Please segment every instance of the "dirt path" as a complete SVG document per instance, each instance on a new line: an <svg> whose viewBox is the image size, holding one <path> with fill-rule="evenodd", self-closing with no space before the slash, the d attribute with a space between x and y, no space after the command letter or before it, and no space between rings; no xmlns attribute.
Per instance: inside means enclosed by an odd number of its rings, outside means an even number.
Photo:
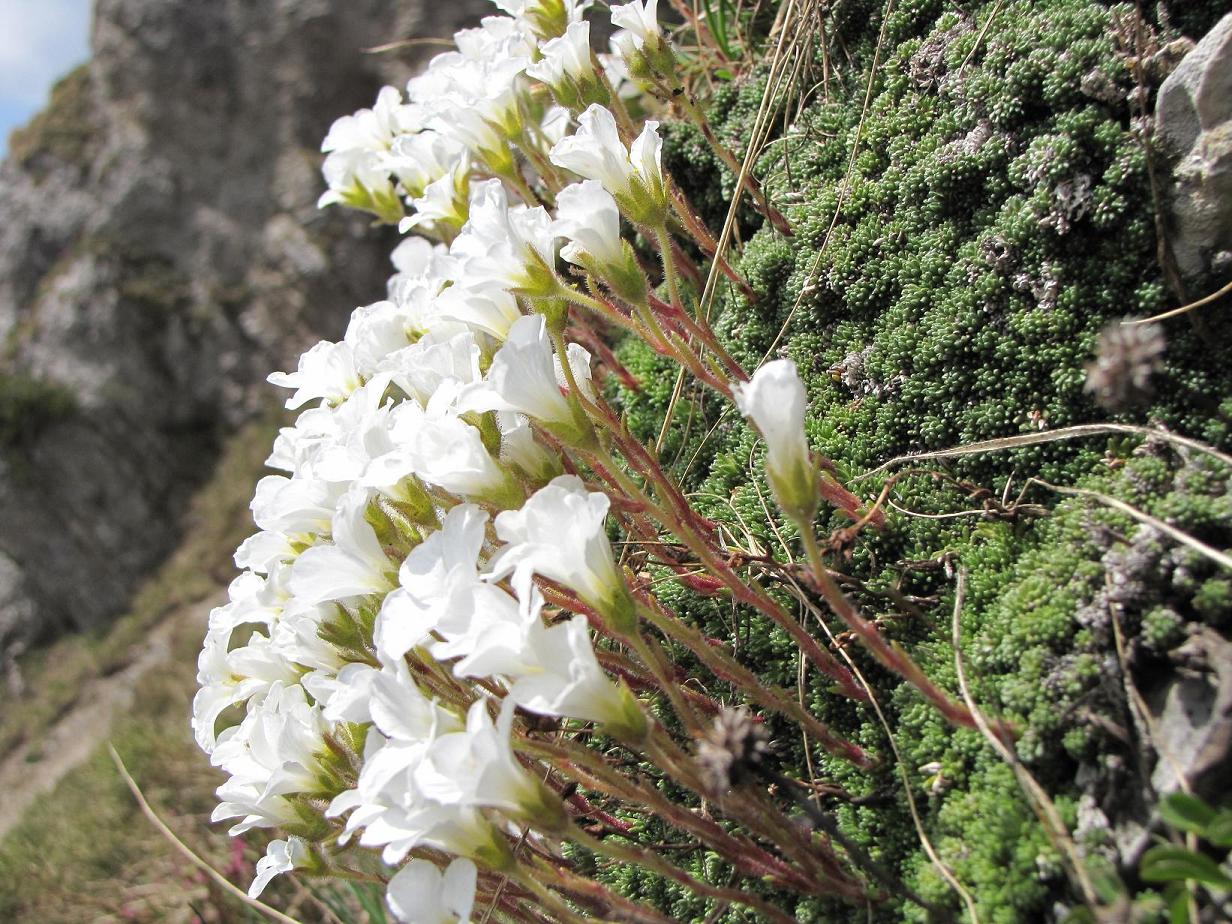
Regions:
<svg viewBox="0 0 1232 924"><path fill-rule="evenodd" d="M117 672L88 681L72 708L62 716L41 737L20 746L0 760L0 790L5 796L0 802L0 838L4 837L39 797L50 792L63 777L86 760L106 741L115 720L129 710L133 704L135 683L145 674L168 663L171 657L171 641L178 629L193 624L205 627L210 609L219 602L212 597L172 612L150 632L146 644L133 660Z"/></svg>

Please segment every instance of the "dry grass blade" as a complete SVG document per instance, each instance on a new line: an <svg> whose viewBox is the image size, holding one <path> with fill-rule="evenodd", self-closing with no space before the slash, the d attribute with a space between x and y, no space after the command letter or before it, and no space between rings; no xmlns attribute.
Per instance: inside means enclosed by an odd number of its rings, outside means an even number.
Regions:
<svg viewBox="0 0 1232 924"><path fill-rule="evenodd" d="M838 223L853 176L862 138L865 121L870 108L878 70L885 41L886 28L894 6L894 0L887 0L882 16L882 20L870 70L861 112L843 181L840 185L832 219L807 276L802 284L800 294L790 310L773 342L761 358L763 362L772 355L785 335L794 316L806 297L812 290L812 283L832 235Z"/></svg>
<svg viewBox="0 0 1232 924"><path fill-rule="evenodd" d="M1105 583L1109 593L1107 609L1112 627L1119 669L1128 702L1145 734L1148 746L1155 749L1162 759L1167 762L1177 781L1179 788L1186 793L1191 793L1191 786L1179 760L1168 749L1158 746L1161 740L1156 723L1146 702L1134 682L1130 671L1124 632L1121 623L1118 605L1113 603L1111 598L1112 586L1111 578L1106 572Z"/></svg>
<svg viewBox="0 0 1232 924"><path fill-rule="evenodd" d="M1232 468L1232 457L1198 441L1183 437L1158 428L1118 424L1085 424L1047 432L1022 434L978 442L945 449L897 456L874 469L850 479L854 482L869 478L900 464L931 459L950 458L1018 448L1027 446L1090 436L1118 434L1135 435L1158 439L1208 455Z"/></svg>
<svg viewBox="0 0 1232 924"><path fill-rule="evenodd" d="M1149 514L1119 499L1093 490L1067 487L1053 485L1038 478L1030 478L1026 484L1038 484L1054 492L1070 496L1087 497L1130 516L1139 522L1152 527L1200 553L1225 568L1232 570L1232 557L1204 543L1190 535Z"/></svg>
<svg viewBox="0 0 1232 924"><path fill-rule="evenodd" d="M752 165L761 153L770 124L770 114L774 100L781 87L783 75L787 70L787 62L800 42L800 37L806 30L792 29L789 24L800 14L796 0L789 0L783 15L784 28L779 31L765 86L737 180L736 190L742 190L751 172ZM708 320L718 283L719 267L717 257L710 269L698 308L699 315ZM717 245L716 255L725 254L734 233L739 202L739 195L733 197Z"/></svg>
<svg viewBox="0 0 1232 924"><path fill-rule="evenodd" d="M427 46L453 48L455 43L453 39L426 37L416 37L396 41L362 49L364 54L380 54L402 49L402 48Z"/></svg>
<svg viewBox="0 0 1232 924"><path fill-rule="evenodd" d="M295 919L258 900L249 897L246 892L233 884L185 844L167 825L154 810L129 772L118 752L109 743L108 750L120 776L134 797L142 813L159 832L166 839L192 864L200 869L228 893L246 905L256 910L271 920L286 924L302 924Z"/></svg>
<svg viewBox="0 0 1232 924"><path fill-rule="evenodd" d="M1145 324L1160 321L1184 314L1195 309L1211 303L1232 292L1232 281L1218 290L1204 297L1174 309L1149 317L1130 320L1121 323L1125 326L1131 326Z"/></svg>
<svg viewBox="0 0 1232 924"><path fill-rule="evenodd" d="M1096 894L1075 845L1059 815L1055 805L1042 787L1017 756L995 733L974 700L967 683L962 655L960 618L965 597L966 577L965 567L958 570L952 621L952 641L957 679L962 697L975 720L980 732L997 753L1011 768L1051 841L1065 857L1087 905L1095 908L1098 904Z"/></svg>
<svg viewBox="0 0 1232 924"><path fill-rule="evenodd" d="M982 45L987 34L1003 5L1004 0L998 0L991 13L986 20L971 49L964 59L959 69L958 79L961 80L968 64L972 61Z"/></svg>

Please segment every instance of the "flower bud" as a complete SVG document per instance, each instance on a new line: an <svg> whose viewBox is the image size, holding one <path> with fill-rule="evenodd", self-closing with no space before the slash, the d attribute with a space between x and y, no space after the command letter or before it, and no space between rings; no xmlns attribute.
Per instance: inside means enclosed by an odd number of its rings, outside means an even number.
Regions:
<svg viewBox="0 0 1232 924"><path fill-rule="evenodd" d="M607 283L608 287L625 302L635 305L645 304L648 284L630 246L620 235L620 214L615 198L597 180L586 180L563 189L557 198L557 217L552 226L553 232L569 241L561 250L561 255L566 261L582 267Z"/></svg>
<svg viewBox="0 0 1232 924"><path fill-rule="evenodd" d="M571 111L579 111L590 104L606 105L610 101L608 92L599 79L595 69L590 44L590 24L584 21L570 24L564 34L541 45L542 60L526 68L527 75L541 81L550 89L558 104Z"/></svg>
<svg viewBox="0 0 1232 924"><path fill-rule="evenodd" d="M784 359L768 363L760 368L749 382L736 385L733 390L735 402L743 415L752 421L767 443L766 469L769 482L777 502L786 514L798 523L811 521L818 507L817 471L811 459L804 431L804 418L808 398L793 361Z"/></svg>
<svg viewBox="0 0 1232 924"><path fill-rule="evenodd" d="M614 198L623 213L634 223L657 227L666 219L668 208L666 187L661 164L662 141L658 134L658 122L647 121L641 134L627 150L620 138L614 115L602 106L592 105L578 119L579 129L573 136L563 139L553 146L550 156L552 162L585 178L598 181Z"/></svg>

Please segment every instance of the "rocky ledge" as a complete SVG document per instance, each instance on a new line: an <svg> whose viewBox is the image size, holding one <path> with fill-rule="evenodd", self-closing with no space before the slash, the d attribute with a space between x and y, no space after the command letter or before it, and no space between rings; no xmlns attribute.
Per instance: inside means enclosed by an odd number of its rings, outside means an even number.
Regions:
<svg viewBox="0 0 1232 924"><path fill-rule="evenodd" d="M57 85L49 108L12 136L9 159L0 167L0 528L0 651L6 656L54 632L99 626L123 609L136 582L172 547L179 532L181 504L212 465L221 435L268 407L267 371L286 367L313 338L340 335L351 307L380 298L389 244L352 215L318 211L320 142L334 117L370 103L381 83L401 81L432 46L410 42L392 51L365 54L362 50L412 36L443 37L489 8L480 0L453 3L299 0L254 5L237 0L97 0L92 31L92 59Z"/></svg>

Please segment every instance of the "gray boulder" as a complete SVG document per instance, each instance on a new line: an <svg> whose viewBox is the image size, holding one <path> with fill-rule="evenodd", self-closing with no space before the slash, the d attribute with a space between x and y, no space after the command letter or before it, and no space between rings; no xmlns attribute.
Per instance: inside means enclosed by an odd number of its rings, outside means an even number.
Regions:
<svg viewBox="0 0 1232 924"><path fill-rule="evenodd" d="M1173 170L1166 203L1169 231L1169 243L1179 271L1195 295L1202 295L1232 275L1232 13L1224 17L1184 58L1161 87L1156 106L1156 135Z"/></svg>

